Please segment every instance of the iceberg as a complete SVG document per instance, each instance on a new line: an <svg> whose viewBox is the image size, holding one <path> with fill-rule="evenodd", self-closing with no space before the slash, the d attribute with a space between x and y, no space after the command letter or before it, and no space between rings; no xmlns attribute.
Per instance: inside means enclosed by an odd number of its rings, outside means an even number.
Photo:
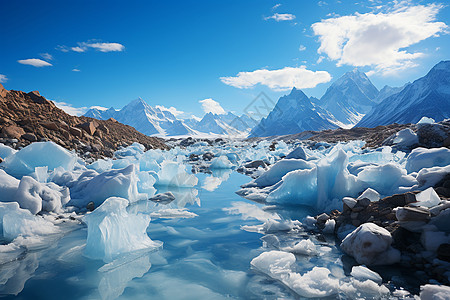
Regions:
<svg viewBox="0 0 450 300"><path fill-rule="evenodd" d="M146 199L148 194L139 193L138 188L138 184L139 178L135 171L135 165L132 164L122 169L108 171L97 175L96 172L89 171L81 175L77 182L70 188L71 198L70 204L80 208L85 206L92 201L96 207L102 204L104 200L112 196L126 198L130 203Z"/></svg>
<svg viewBox="0 0 450 300"><path fill-rule="evenodd" d="M147 235L146 230L150 222L150 217L144 214L130 215L126 209L129 203L127 199L116 197L110 197L91 213L86 215L82 220L88 225L88 233L85 251L86 256L95 259L101 259L106 262L111 262L122 254L134 251L146 249L153 249L161 246L162 242L152 241Z"/></svg>
<svg viewBox="0 0 450 300"><path fill-rule="evenodd" d="M212 169L230 169L234 167L233 162L232 164L226 155L222 155L218 157L216 157L213 159L212 159L210 167Z"/></svg>
<svg viewBox="0 0 450 300"><path fill-rule="evenodd" d="M47 166L50 171L60 167L70 172L74 167L78 157L75 154L68 151L62 147L52 142L36 142L27 146L15 153L7 157L1 165L7 172L15 177L19 177L33 173L36 167L40 167Z"/></svg>
<svg viewBox="0 0 450 300"><path fill-rule="evenodd" d="M167 186L188 187L192 187L196 186L198 182L198 178L194 175L186 172L186 166L182 164L178 163L174 161L164 161L161 165L161 170L157 174L157 179L156 186Z"/></svg>

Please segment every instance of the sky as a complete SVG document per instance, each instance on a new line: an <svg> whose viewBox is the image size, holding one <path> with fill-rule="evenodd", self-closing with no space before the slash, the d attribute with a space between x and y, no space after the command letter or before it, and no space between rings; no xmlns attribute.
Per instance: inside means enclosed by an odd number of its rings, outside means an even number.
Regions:
<svg viewBox="0 0 450 300"><path fill-rule="evenodd" d="M377 88L381 89L384 85L401 86L423 76L439 61L450 59L450 8L446 1L392 1L362 0L357 3L344 0L306 1L249 0L205 1L84 1L28 1L2 1L2 14L0 58L0 81L6 89L29 91L36 90L72 114L80 114L93 106L121 108L139 96L153 106L165 107L181 118L201 117L207 112L222 113L230 111L241 114L262 91L274 103L293 87L301 89L309 96L320 98L332 82L347 72L357 68L366 73Z"/></svg>

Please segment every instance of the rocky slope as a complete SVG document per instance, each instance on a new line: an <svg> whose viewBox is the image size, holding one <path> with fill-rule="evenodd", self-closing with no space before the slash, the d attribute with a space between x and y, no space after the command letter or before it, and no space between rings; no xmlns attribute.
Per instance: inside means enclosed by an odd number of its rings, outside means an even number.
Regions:
<svg viewBox="0 0 450 300"><path fill-rule="evenodd" d="M75 150L81 153L87 158L111 157L114 151L121 146L137 142L143 144L147 149L154 148L168 148L160 139L146 136L130 126L122 124L113 119L105 120L96 120L92 118L71 116L55 106L54 103L44 98L36 91L26 93L21 91L7 90L0 84L0 142L18 149L36 141L46 141L50 140L70 150Z"/></svg>

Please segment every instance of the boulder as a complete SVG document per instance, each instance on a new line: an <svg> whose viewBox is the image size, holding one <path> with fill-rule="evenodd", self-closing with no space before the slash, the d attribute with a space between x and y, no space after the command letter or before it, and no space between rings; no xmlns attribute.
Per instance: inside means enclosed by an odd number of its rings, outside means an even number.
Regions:
<svg viewBox="0 0 450 300"><path fill-rule="evenodd" d="M90 135L92 136L95 133L96 129L96 123L92 122L87 122L77 125L77 127L81 128L85 131Z"/></svg>
<svg viewBox="0 0 450 300"><path fill-rule="evenodd" d="M425 222L429 220L430 218L430 214L429 210L423 207L399 207L395 209L397 221L398 220L402 222L411 221L418 221Z"/></svg>
<svg viewBox="0 0 450 300"><path fill-rule="evenodd" d="M37 141L37 137L34 134L30 133L26 133L22 135L21 138L27 140L31 142L33 142Z"/></svg>
<svg viewBox="0 0 450 300"><path fill-rule="evenodd" d="M45 121L41 123L42 126L50 130L57 131L58 129L58 125L56 123L52 122L45 122Z"/></svg>
<svg viewBox="0 0 450 300"><path fill-rule="evenodd" d="M4 127L2 130L3 135L5 135L10 138L18 139L23 135L25 134L25 131L21 128L15 125L10 125L12 126Z"/></svg>
<svg viewBox="0 0 450 300"><path fill-rule="evenodd" d="M69 130L71 134L77 137L81 138L83 136L82 131L78 128L74 127L70 127Z"/></svg>
<svg viewBox="0 0 450 300"><path fill-rule="evenodd" d="M391 247L392 242L393 240L391 234L385 229L373 223L364 223L357 228L345 237L341 244L342 250L349 255L354 257L359 264L372 265L386 265L393 264L400 261L400 251Z"/></svg>

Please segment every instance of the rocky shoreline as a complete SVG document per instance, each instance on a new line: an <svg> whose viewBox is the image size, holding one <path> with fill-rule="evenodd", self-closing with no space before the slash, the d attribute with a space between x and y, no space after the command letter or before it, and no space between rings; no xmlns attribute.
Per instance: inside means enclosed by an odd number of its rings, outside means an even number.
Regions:
<svg viewBox="0 0 450 300"><path fill-rule="evenodd" d="M395 263L402 267L410 268L420 281L424 283L434 280L445 285L450 285L450 239L448 235L450 228L449 224L450 192L450 174L448 174L430 190L422 192L409 192L390 196L374 201L372 193L364 193L356 199L346 197L343 202L343 211L334 210L329 214L322 213L310 220L313 227L323 234L333 234L339 241L343 241L341 245L344 252L354 257L358 263L364 263L370 266L386 265ZM367 224L373 224L376 229L369 230L366 237L352 244L352 247L370 249L372 240L368 236L377 237L381 230L385 230L388 241L386 245L400 252L399 261L390 262L386 252L388 248L381 247L373 251L369 249L367 255L383 259L383 262L373 261L372 264L359 257L344 247L346 234L357 231ZM426 192L434 194L430 197L437 197L436 203L421 205L418 194Z"/></svg>
<svg viewBox="0 0 450 300"><path fill-rule="evenodd" d="M137 142L144 145L147 150L155 148L164 149L169 149L162 139L147 136L139 132L130 126L122 124L113 119L105 120L97 120L92 118L71 116L55 106L53 102L46 99L36 91L26 93L21 91L7 90L0 83L0 142L17 150L22 148L34 142L45 141L52 141L69 150L75 150L83 159L91 160L106 157L112 157L114 152L121 147Z"/></svg>

